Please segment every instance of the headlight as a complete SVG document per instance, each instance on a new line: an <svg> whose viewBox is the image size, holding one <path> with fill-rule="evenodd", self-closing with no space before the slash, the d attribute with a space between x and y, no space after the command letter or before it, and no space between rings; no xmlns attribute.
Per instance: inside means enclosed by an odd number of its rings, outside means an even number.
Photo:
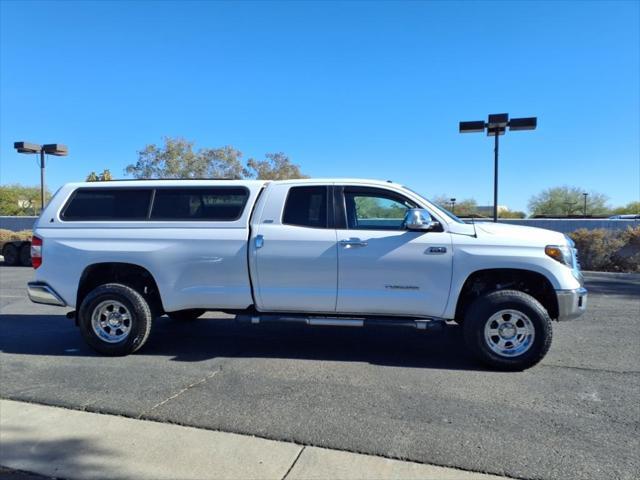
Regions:
<svg viewBox="0 0 640 480"><path fill-rule="evenodd" d="M573 267L573 257L571 248L568 246L546 245L545 250L546 255L563 264L570 267Z"/></svg>

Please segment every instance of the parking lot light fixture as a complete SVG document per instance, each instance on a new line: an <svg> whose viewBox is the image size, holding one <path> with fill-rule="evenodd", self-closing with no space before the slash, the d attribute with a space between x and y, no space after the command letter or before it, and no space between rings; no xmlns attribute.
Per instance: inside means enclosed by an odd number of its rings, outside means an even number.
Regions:
<svg viewBox="0 0 640 480"><path fill-rule="evenodd" d="M528 130L534 130L537 126L537 117L528 117L526 118L517 118L509 120L509 131Z"/></svg>
<svg viewBox="0 0 640 480"><path fill-rule="evenodd" d="M41 147L46 154L50 154L56 156L64 156L68 155L68 149L65 145L61 144L46 144Z"/></svg>
<svg viewBox="0 0 640 480"><path fill-rule="evenodd" d="M586 219L587 213L587 198L589 194L590 193L584 192L583 195L584 199L583 212L583 217L585 217Z"/></svg>
<svg viewBox="0 0 640 480"><path fill-rule="evenodd" d="M40 145L27 142L14 142L14 148L20 153L33 154L40 153L42 147Z"/></svg>
<svg viewBox="0 0 640 480"><path fill-rule="evenodd" d="M498 216L498 168L499 136L504 135L508 127L510 131L529 130L534 130L537 126L537 117L529 117L509 119L508 113L501 113L499 114L490 114L487 121L465 121L459 122L459 133L479 133L487 131L487 136L494 136L494 195L493 218L494 222L497 222Z"/></svg>
<svg viewBox="0 0 640 480"><path fill-rule="evenodd" d="M45 202L45 154L50 154L56 156L64 156L68 155L68 148L62 144L49 144L41 145L28 142L14 142L14 147L18 153L31 154L40 154L40 177L41 183L40 188L41 192L41 213L44 208Z"/></svg>

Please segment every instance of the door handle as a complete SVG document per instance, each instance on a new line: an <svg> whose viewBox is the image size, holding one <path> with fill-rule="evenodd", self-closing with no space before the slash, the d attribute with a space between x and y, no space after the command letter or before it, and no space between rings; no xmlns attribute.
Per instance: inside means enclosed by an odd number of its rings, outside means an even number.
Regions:
<svg viewBox="0 0 640 480"><path fill-rule="evenodd" d="M262 248L264 244L264 239L263 235L257 235L254 240L255 248L258 249Z"/></svg>
<svg viewBox="0 0 640 480"><path fill-rule="evenodd" d="M368 242L360 240L359 238L350 238L348 239L344 239L339 241L340 245L346 248L355 247L364 247L368 245Z"/></svg>

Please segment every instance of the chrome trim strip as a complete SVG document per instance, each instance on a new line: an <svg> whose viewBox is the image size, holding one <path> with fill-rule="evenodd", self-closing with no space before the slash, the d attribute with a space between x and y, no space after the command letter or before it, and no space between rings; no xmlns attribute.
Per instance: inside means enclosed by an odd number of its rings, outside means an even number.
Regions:
<svg viewBox="0 0 640 480"><path fill-rule="evenodd" d="M49 286L45 283L39 282L28 282L27 288L28 296L32 302L37 303L60 306L66 306L66 304L62 298Z"/></svg>
<svg viewBox="0 0 640 480"><path fill-rule="evenodd" d="M360 319L354 319L332 318L310 318L306 320L308 324L314 326L333 326L356 327L362 327L364 324L364 320Z"/></svg>

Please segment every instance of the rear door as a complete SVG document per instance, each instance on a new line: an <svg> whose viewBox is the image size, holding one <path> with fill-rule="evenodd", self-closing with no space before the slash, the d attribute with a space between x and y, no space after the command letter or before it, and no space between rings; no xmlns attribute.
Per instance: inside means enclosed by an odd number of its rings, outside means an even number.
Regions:
<svg viewBox="0 0 640 480"><path fill-rule="evenodd" d="M450 234L442 230L423 232L410 231L402 226L406 209L419 207L416 203L397 192L381 188L354 186L336 186L336 211L338 250L338 294L337 309L339 313L441 316L447 303L452 272L452 255Z"/></svg>
<svg viewBox="0 0 640 480"><path fill-rule="evenodd" d="M337 293L337 254L336 233L333 223L332 185L322 184L285 184L271 184L265 193L262 210L252 224L252 237L250 243L252 267L251 271L257 307L260 311L335 313Z"/></svg>

